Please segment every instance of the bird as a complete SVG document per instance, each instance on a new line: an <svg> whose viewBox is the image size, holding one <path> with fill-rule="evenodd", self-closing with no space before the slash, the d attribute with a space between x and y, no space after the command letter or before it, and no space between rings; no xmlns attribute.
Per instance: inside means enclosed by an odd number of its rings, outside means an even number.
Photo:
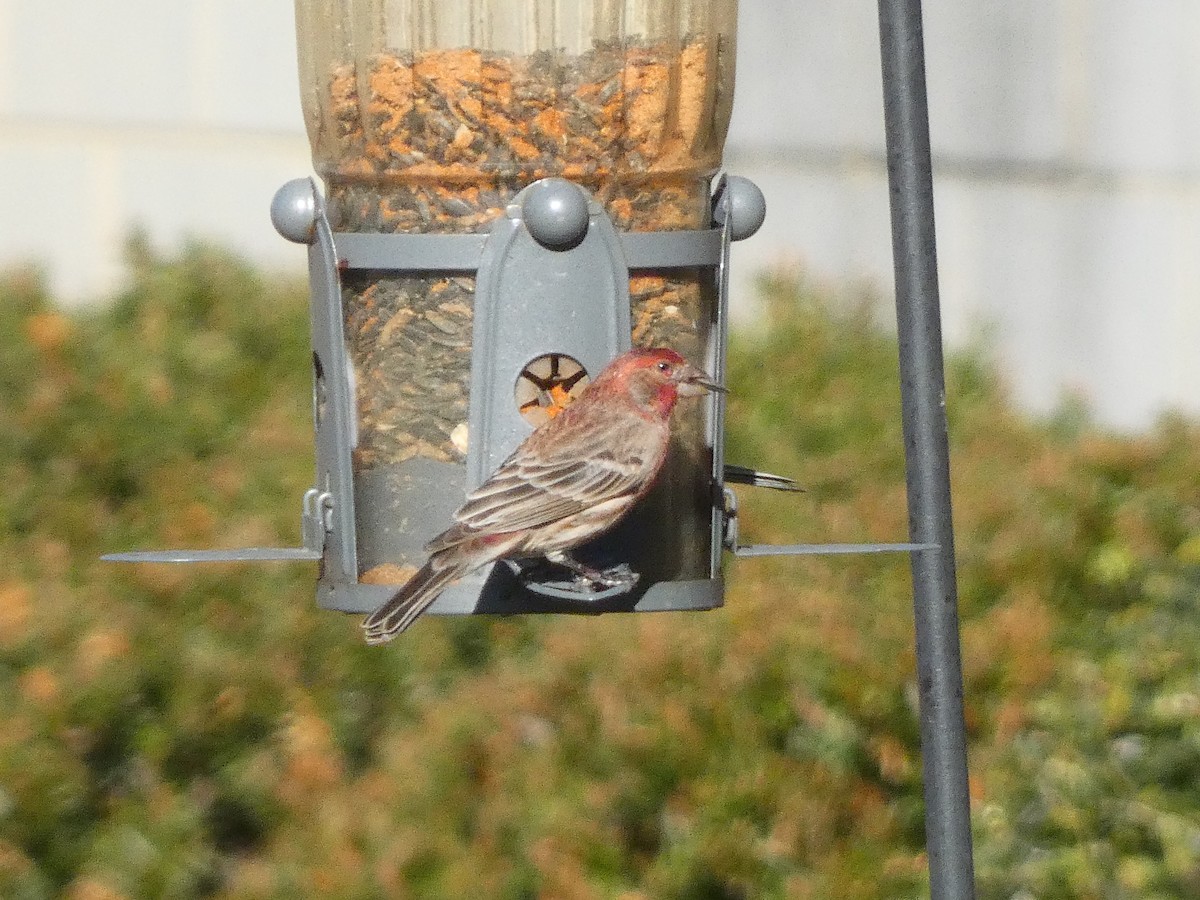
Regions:
<svg viewBox="0 0 1200 900"><path fill-rule="evenodd" d="M573 573L577 585L584 589L630 585L638 578L625 567L599 572L575 560L568 551L609 530L620 521L652 487L667 458L672 410L680 398L726 391L710 376L669 347L631 349L608 364L572 404L531 432L490 477L468 494L447 529L427 543L428 561L387 601L362 621L367 644L383 644L405 631L450 583L491 562L542 558Z"/></svg>

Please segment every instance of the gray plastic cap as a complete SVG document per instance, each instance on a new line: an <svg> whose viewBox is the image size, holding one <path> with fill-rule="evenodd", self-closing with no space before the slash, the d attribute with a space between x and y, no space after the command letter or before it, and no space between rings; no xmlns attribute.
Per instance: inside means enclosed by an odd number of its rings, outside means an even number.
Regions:
<svg viewBox="0 0 1200 900"><path fill-rule="evenodd" d="M745 239L756 233L763 223L766 213L765 197L759 188L749 179L739 176L727 176L714 207L714 220L721 225L725 224L725 205L722 198L729 197L730 235L735 242Z"/></svg>
<svg viewBox="0 0 1200 900"><path fill-rule="evenodd" d="M558 250L570 249L579 244L587 233L589 224L589 211L587 198L573 183L561 178L546 178L535 182L526 189L522 202L522 216L525 226L536 241L547 249Z"/></svg>
<svg viewBox="0 0 1200 900"><path fill-rule="evenodd" d="M315 238L316 208L316 188L311 178L299 178L289 181L279 188L272 200L270 211L271 220L278 233L288 240L296 243L311 244Z"/></svg>

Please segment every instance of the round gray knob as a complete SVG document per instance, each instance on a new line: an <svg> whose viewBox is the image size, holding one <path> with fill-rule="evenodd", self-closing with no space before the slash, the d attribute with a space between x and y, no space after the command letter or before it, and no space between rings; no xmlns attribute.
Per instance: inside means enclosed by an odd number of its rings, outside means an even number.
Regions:
<svg viewBox="0 0 1200 900"><path fill-rule="evenodd" d="M522 200L522 217L526 227L535 240L544 247L554 250L566 250L578 245L587 233L589 225L588 201L580 189L567 180L559 178L546 178L538 181L526 188Z"/></svg>
<svg viewBox="0 0 1200 900"><path fill-rule="evenodd" d="M289 241L305 244L311 244L315 237L316 209L316 188L311 178L299 178L289 181L279 188L272 201L270 211L271 220L277 232Z"/></svg>
<svg viewBox="0 0 1200 900"><path fill-rule="evenodd" d="M714 220L721 225L725 224L726 211L728 207L730 234L732 240L739 241L749 237L756 233L763 223L766 212L765 198L760 189L749 179L738 176L727 176L714 202Z"/></svg>

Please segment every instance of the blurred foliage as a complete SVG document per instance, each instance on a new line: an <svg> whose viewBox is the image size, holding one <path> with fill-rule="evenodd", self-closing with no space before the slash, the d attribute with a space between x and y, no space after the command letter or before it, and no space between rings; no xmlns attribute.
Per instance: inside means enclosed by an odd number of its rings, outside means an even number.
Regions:
<svg viewBox="0 0 1200 900"><path fill-rule="evenodd" d="M312 566L119 566L97 562L100 552L141 547L297 544L300 499L312 473L308 331L304 286L265 278L231 256L200 245L167 260L133 244L131 288L101 310L67 314L54 307L35 272L10 273L0 284L0 467L0 523L0 897L105 900L124 897L903 898L926 894L909 578L904 558L757 559L732 563L726 609L710 613L599 617L429 618L388 648L364 647L354 619L314 608ZM967 704L981 898L1200 896L1200 429L1175 419L1142 436L1114 437L1092 428L1080 410L1037 424L1017 414L978 355L947 359ZM796 277L764 279L762 324L733 338L728 458L799 478L806 495L743 494L743 534L751 541L900 539L906 530L895 341L873 319L873 299L820 292Z"/></svg>

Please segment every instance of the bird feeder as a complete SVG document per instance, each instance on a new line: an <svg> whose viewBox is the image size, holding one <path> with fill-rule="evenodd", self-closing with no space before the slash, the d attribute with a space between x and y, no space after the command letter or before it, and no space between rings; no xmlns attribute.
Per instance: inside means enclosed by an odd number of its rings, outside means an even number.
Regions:
<svg viewBox="0 0 1200 900"><path fill-rule="evenodd" d="M452 522L452 513L537 425L558 413L609 361L633 346L668 346L723 379L730 242L753 235L766 215L762 194L746 179L718 175L733 94L736 0L559 4L550 0L380 3L375 0L304 0L296 8L304 116L323 193L307 178L287 183L275 196L271 216L281 235L309 247L317 480L303 501L304 548L124 554L121 559L176 560L310 558L322 561L317 602L328 608L360 613L376 609L421 566L426 542ZM452 583L429 610L434 613L709 609L722 604L721 552L772 553L910 549L915 545L739 547L731 481L788 488L789 481L723 463L723 397L678 406L668 461L653 490L615 530L576 552L595 569L626 565L639 575L637 584L586 590L551 570L501 562Z"/></svg>
<svg viewBox="0 0 1200 900"><path fill-rule="evenodd" d="M719 366L719 272L726 232L713 228L711 182L718 168L732 104L735 2L602 4L414 2L387 6L351 0L297 3L303 106L317 171L326 185L323 203L303 184L289 186L276 203L276 220L294 237L316 240L314 277L332 288L329 267L336 264L338 296L313 300L336 311L328 354L316 353L317 381L337 435L336 456L320 462L342 533L337 564L327 558L321 603L349 611L373 609L421 564L425 542L444 528L467 491L485 479L535 426L558 412L606 363L633 345L668 345L700 364ZM519 611L586 601L589 608L708 608L721 603L719 489L713 478L720 409L697 403L680 409L670 460L654 493L613 535L582 552L599 566L625 562L641 575L639 588L581 595L561 582L519 576L503 564L464 579L441 595L432 612ZM329 379L338 378L348 409L333 409ZM327 223L333 248L319 246Z"/></svg>

